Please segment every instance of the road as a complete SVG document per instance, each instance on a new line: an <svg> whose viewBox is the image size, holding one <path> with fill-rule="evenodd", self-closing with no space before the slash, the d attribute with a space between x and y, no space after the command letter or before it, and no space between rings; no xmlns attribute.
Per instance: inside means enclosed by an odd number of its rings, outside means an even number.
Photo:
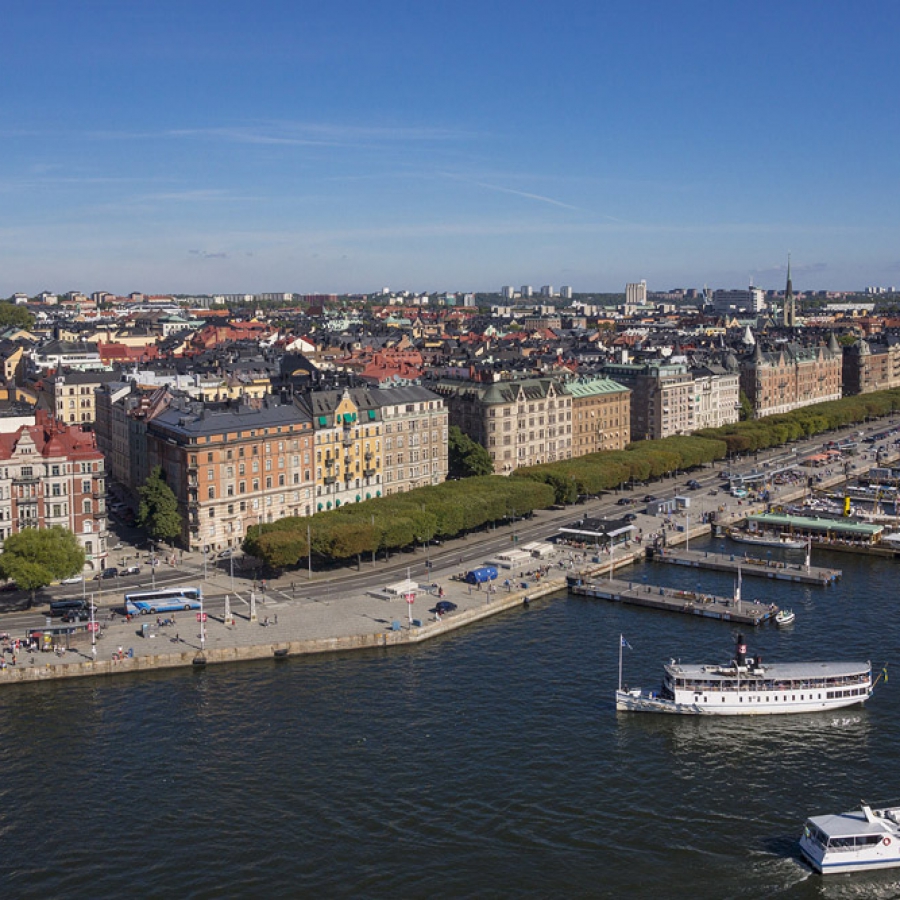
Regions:
<svg viewBox="0 0 900 900"><path fill-rule="evenodd" d="M721 463L675 477L665 477L650 485L639 485L633 490L613 491L593 500L560 509L536 511L533 516L430 546L393 554L389 560L365 561L360 564L310 574L302 568L268 581L267 593L285 599L332 599L347 591L362 593L402 579L408 573L416 580L425 583L450 576L484 562L500 552L533 541L555 537L559 527L585 516L616 519L631 511L638 515L634 524L648 535L660 527L660 518L647 516L640 498L649 492L663 500L679 494L693 498L688 516L695 517L726 502L737 504L721 489L713 499L709 491L723 488L719 473L725 466ZM202 554L184 554L176 567L161 562L152 578L150 567L144 564L141 574L74 585L54 585L38 593L34 609L26 610L27 596L21 592L0 593L0 631L18 633L45 625L48 601L68 597L93 598L104 618L113 609L121 609L124 592L180 584L203 585L207 610L214 615L222 613L226 594L238 605L246 604L253 589L262 600L253 572L240 569L236 559L233 579L230 560L203 560ZM863 428L849 428L837 435L821 435L795 445L788 451L781 447L727 464L731 471L746 474L758 467L799 459L822 446L827 439L838 440L886 430L889 423L881 421ZM880 445L860 444L860 449L873 456ZM138 551L131 547L122 547L123 554L136 559ZM700 483L700 488L690 492L685 486L692 478ZM618 506L621 497L635 498L630 506Z"/></svg>

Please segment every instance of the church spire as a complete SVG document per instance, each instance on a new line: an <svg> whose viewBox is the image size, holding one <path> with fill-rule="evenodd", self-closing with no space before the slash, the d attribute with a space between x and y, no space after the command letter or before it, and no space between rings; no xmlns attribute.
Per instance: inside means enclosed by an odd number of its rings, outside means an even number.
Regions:
<svg viewBox="0 0 900 900"><path fill-rule="evenodd" d="M784 300L783 319L784 326L792 328L796 326L796 306L792 288L791 269L791 260L789 252L788 257L787 277Z"/></svg>

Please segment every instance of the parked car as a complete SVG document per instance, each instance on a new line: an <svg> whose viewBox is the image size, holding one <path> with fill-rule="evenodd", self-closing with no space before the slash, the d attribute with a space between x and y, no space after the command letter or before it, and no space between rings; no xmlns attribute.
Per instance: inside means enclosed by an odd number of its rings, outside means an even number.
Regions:
<svg viewBox="0 0 900 900"><path fill-rule="evenodd" d="M635 521L637 517L635 513L627 513L623 518L623 522L630 523Z"/></svg>
<svg viewBox="0 0 900 900"><path fill-rule="evenodd" d="M700 489L701 485L700 485L699 481L695 480L696 479L692 479L687 482L687 487L691 490L695 490Z"/></svg>
<svg viewBox="0 0 900 900"><path fill-rule="evenodd" d="M17 584L13 581L9 581L0 586L0 591L13 591L18 590Z"/></svg>
<svg viewBox="0 0 900 900"><path fill-rule="evenodd" d="M440 600L435 605L435 612L440 615L443 615L455 611L457 608L457 604L446 600Z"/></svg>
<svg viewBox="0 0 900 900"><path fill-rule="evenodd" d="M118 551L122 550L126 547L125 546L122 542L118 542L112 549L114 550L112 551Z"/></svg>
<svg viewBox="0 0 900 900"><path fill-rule="evenodd" d="M656 496L651 494L648 494L643 497L643 502L646 503L652 502L656 500Z"/></svg>
<svg viewBox="0 0 900 900"><path fill-rule="evenodd" d="M100 571L94 576L94 580L103 580L117 577L120 573L118 568L114 567L109 567Z"/></svg>
<svg viewBox="0 0 900 900"><path fill-rule="evenodd" d="M632 501L628 498L623 497L617 500L617 505L622 506L630 505Z"/></svg>
<svg viewBox="0 0 900 900"><path fill-rule="evenodd" d="M124 568L120 570L119 575L136 575L140 574L141 570L140 565L133 565Z"/></svg>

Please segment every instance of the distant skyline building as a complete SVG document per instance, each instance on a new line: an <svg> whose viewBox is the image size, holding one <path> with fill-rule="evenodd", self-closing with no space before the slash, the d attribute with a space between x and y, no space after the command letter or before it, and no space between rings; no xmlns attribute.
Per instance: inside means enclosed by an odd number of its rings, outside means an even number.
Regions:
<svg viewBox="0 0 900 900"><path fill-rule="evenodd" d="M533 287L530 285L522 285L520 291L522 298L531 298L533 295Z"/></svg>
<svg viewBox="0 0 900 900"><path fill-rule="evenodd" d="M504 285L501 289L501 296L505 299L514 299L516 295L515 288L510 285Z"/></svg>
<svg viewBox="0 0 900 900"><path fill-rule="evenodd" d="M625 301L627 306L644 305L647 303L647 284L645 279L639 282L626 284Z"/></svg>
<svg viewBox="0 0 900 900"><path fill-rule="evenodd" d="M573 290L571 286L565 285L560 288L559 296L563 299L573 299Z"/></svg>
<svg viewBox="0 0 900 900"><path fill-rule="evenodd" d="M540 292L541 296L546 297L554 297L554 291L553 286L548 284L541 287Z"/></svg>

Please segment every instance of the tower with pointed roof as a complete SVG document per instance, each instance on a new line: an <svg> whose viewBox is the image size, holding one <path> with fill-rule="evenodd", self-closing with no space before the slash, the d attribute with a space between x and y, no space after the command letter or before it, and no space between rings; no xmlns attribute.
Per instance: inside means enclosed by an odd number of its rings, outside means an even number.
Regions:
<svg viewBox="0 0 900 900"><path fill-rule="evenodd" d="M792 328L796 327L796 302L792 291L791 268L790 253L788 259L787 278L785 291L783 315L783 322L785 327Z"/></svg>

